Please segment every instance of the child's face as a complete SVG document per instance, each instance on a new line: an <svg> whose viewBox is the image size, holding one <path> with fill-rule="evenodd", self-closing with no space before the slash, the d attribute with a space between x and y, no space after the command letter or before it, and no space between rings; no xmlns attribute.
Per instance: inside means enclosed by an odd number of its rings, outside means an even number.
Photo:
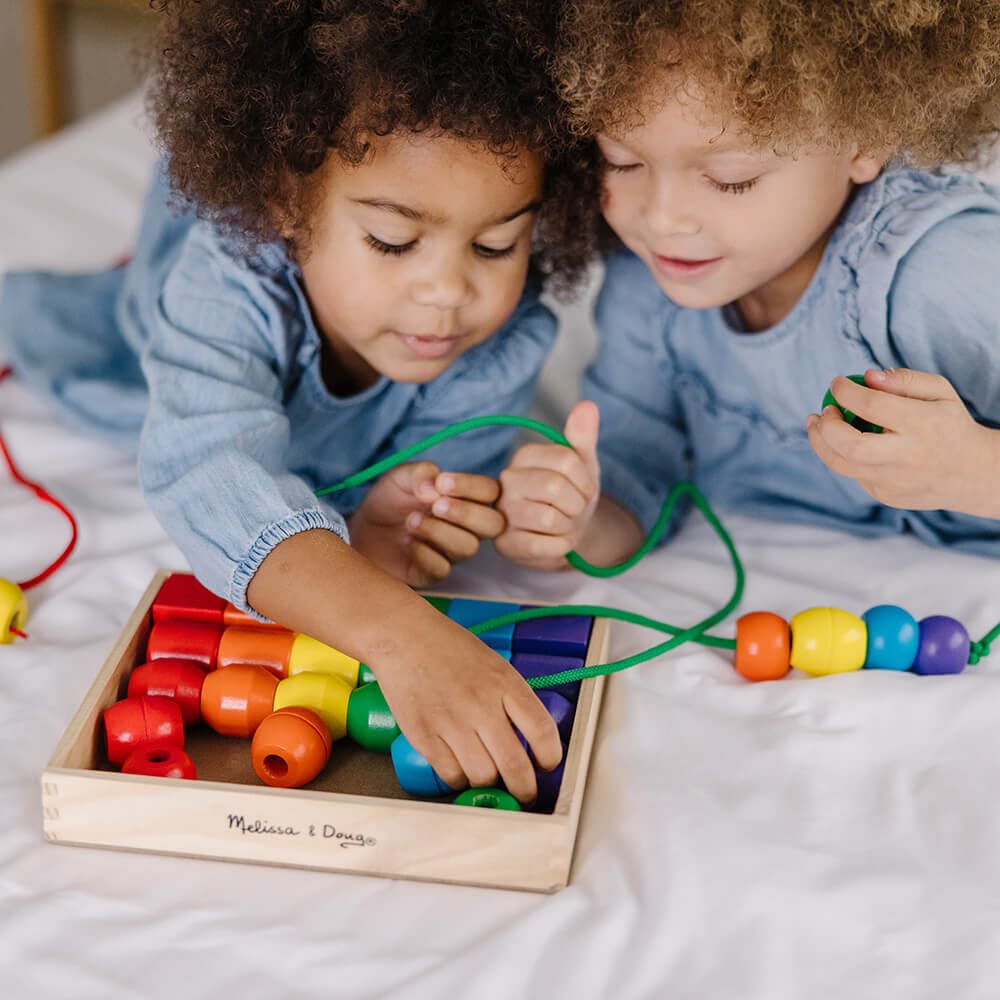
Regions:
<svg viewBox="0 0 1000 1000"><path fill-rule="evenodd" d="M697 98L685 94L672 98L658 111L649 113L641 126L621 133L598 135L598 143L607 162L603 207L604 217L624 243L644 261L665 293L682 307L707 308L737 302L751 330L771 326L790 310L811 280L827 240L853 185L873 179L880 169L879 161L850 150L810 149L785 157L754 146L711 114Z"/></svg>
<svg viewBox="0 0 1000 1000"><path fill-rule="evenodd" d="M525 152L505 168L492 153L461 141L439 135L395 135L371 138L372 155L357 167L332 154L322 169L320 195L308 254L301 265L305 287L315 318L332 349L333 363L325 370L334 392L360 391L384 375L399 382L424 383L439 375L464 352L488 338L506 321L520 298L528 267L532 231L542 189L543 166L539 157Z"/></svg>

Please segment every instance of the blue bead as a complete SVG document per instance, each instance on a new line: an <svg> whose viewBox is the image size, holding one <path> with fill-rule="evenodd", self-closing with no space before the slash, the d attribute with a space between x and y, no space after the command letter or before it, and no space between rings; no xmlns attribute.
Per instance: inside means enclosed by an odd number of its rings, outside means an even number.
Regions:
<svg viewBox="0 0 1000 1000"><path fill-rule="evenodd" d="M913 672L924 675L961 673L968 661L971 644L968 632L960 622L947 616L931 616L920 620L920 636L918 653L913 666Z"/></svg>
<svg viewBox="0 0 1000 1000"><path fill-rule="evenodd" d="M452 788L442 781L424 757L412 745L402 733L391 743L390 752L394 768L401 787L411 795L425 797L438 796L455 792Z"/></svg>
<svg viewBox="0 0 1000 1000"><path fill-rule="evenodd" d="M916 660L919 644L919 627L917 622L905 609L892 605L879 605L870 609L862 616L867 625L868 635L865 668L908 671Z"/></svg>

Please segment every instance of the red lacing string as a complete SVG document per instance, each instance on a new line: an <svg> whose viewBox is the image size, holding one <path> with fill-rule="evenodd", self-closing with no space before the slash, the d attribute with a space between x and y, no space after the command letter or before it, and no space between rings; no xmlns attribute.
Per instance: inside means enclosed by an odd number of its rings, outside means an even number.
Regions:
<svg viewBox="0 0 1000 1000"><path fill-rule="evenodd" d="M0 449L14 479L31 490L39 499L57 508L67 519L71 527L71 537L63 552L47 567L37 575L17 585L25 591L43 582L64 564L72 552L77 542L78 532L76 520L67 507L40 485L26 478L18 469L12 458L2 434L0 432ZM12 369L8 366L0 369L0 382L11 374ZM24 633L12 628L11 631L23 637Z"/></svg>

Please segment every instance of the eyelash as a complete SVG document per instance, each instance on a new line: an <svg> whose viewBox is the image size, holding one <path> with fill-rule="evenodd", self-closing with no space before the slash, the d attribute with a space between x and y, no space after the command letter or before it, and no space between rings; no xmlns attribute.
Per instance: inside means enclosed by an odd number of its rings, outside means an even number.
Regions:
<svg viewBox="0 0 1000 1000"><path fill-rule="evenodd" d="M719 182L709 178L711 185L721 191L732 194L741 194L747 192L756 185L758 178L752 178L744 181L732 183L727 183Z"/></svg>
<svg viewBox="0 0 1000 1000"><path fill-rule="evenodd" d="M387 243L370 234L366 234L365 240L371 248L382 255L391 256L400 256L417 244L415 240L404 244L396 245ZM505 248L499 249L473 244L476 253L485 259L492 260L501 259L511 256L515 251L517 243Z"/></svg>

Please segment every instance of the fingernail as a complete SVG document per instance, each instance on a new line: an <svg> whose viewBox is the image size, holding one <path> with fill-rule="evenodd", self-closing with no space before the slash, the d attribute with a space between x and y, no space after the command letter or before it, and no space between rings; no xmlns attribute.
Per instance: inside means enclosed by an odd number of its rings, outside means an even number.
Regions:
<svg viewBox="0 0 1000 1000"><path fill-rule="evenodd" d="M889 376L888 370L878 370L871 372L869 377L872 381L879 382L884 382Z"/></svg>
<svg viewBox="0 0 1000 1000"><path fill-rule="evenodd" d="M438 494L432 484L426 481L420 483L417 489L417 494L420 498L429 502L437 498Z"/></svg>
<svg viewBox="0 0 1000 1000"><path fill-rule="evenodd" d="M807 430L811 429L813 425L817 423L819 419L816 414L811 414L807 416L805 424Z"/></svg>
<svg viewBox="0 0 1000 1000"><path fill-rule="evenodd" d="M422 520L422 514L415 512L408 515L406 520L406 524L409 529L414 530L419 527Z"/></svg>
<svg viewBox="0 0 1000 1000"><path fill-rule="evenodd" d="M446 498L440 498L432 505L432 512L438 515L443 515L447 513L450 507L450 501Z"/></svg>
<svg viewBox="0 0 1000 1000"><path fill-rule="evenodd" d="M453 476L443 475L438 478L436 485L441 492L449 492L454 488L455 484Z"/></svg>

